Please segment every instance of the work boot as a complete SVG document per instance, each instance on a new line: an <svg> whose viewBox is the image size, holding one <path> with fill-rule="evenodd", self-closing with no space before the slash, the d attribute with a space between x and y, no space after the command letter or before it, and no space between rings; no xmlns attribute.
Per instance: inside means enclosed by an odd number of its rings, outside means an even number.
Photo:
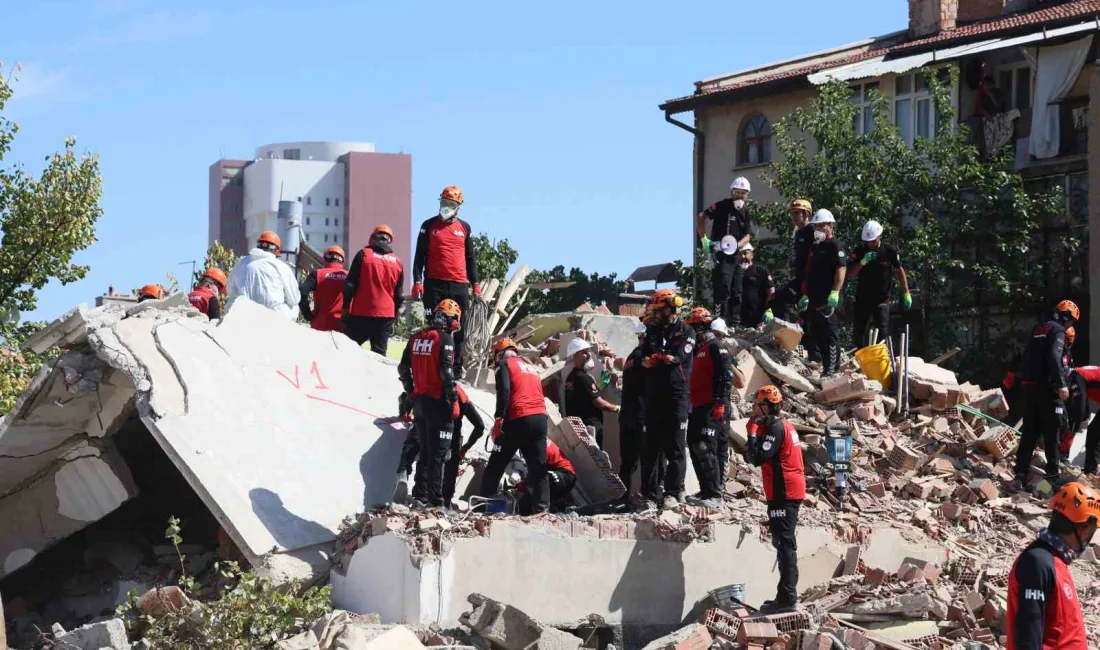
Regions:
<svg viewBox="0 0 1100 650"><path fill-rule="evenodd" d="M792 602L788 602L778 599L774 600L768 600L761 604L759 611L762 613L772 613L792 610L797 607L797 601Z"/></svg>
<svg viewBox="0 0 1100 650"><path fill-rule="evenodd" d="M1022 477L1016 476L1009 484L1007 488L1010 493L1014 494L1029 491L1027 487L1025 479Z"/></svg>
<svg viewBox="0 0 1100 650"><path fill-rule="evenodd" d="M392 497L392 503L405 504L408 499L409 493L409 476L407 472L402 471L397 474L397 482Z"/></svg>
<svg viewBox="0 0 1100 650"><path fill-rule="evenodd" d="M662 501L662 510L668 510L676 508L679 504L679 502L675 496L670 495L666 495Z"/></svg>
<svg viewBox="0 0 1100 650"><path fill-rule="evenodd" d="M698 493L698 494L687 497L686 502L692 505L704 507L710 509L719 509L724 505L720 498L706 495L702 493Z"/></svg>

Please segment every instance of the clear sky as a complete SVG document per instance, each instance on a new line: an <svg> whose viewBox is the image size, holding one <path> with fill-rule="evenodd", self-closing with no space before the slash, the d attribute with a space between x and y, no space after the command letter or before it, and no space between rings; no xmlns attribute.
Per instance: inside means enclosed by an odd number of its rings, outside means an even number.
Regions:
<svg viewBox="0 0 1100 650"><path fill-rule="evenodd" d="M21 79L6 112L22 129L4 164L19 162L33 170L70 135L101 156L104 190L97 242L77 258L92 268L84 282L42 290L34 319L50 319L81 302L91 303L112 284L122 291L190 272L176 263L203 258L207 239L207 169L217 158L248 158L261 143L301 140L357 140L375 142L378 150L413 155L413 223L435 214L439 189L452 182L465 188L463 215L475 230L509 239L532 269L559 264L623 276L640 265L690 258L688 234L692 206L691 135L666 123L657 107L665 99L691 94L696 80L905 28L906 0L807 0L659 2L423 2L243 0L228 2L153 0L40 0L6 5L0 61L24 63Z"/></svg>

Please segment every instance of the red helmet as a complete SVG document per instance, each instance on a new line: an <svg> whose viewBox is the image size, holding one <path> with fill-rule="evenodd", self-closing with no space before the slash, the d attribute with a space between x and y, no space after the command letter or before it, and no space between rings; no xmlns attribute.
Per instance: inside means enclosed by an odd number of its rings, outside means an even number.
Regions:
<svg viewBox="0 0 1100 650"><path fill-rule="evenodd" d="M684 320L684 322L690 325L704 325L712 322L713 318L711 312L707 309L703 307L697 307L692 309Z"/></svg>

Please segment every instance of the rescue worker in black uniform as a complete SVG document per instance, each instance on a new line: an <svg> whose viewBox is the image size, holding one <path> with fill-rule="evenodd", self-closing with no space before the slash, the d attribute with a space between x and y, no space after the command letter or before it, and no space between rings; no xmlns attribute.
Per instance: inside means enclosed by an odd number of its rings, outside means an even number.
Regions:
<svg viewBox="0 0 1100 650"><path fill-rule="evenodd" d="M772 304L774 316L792 322L796 317L790 312L802 296L802 289L810 248L814 240L814 229L809 223L812 212L812 204L806 199L795 199L790 203L789 212L793 226L792 239L792 253L790 269L791 279L778 291Z"/></svg>
<svg viewBox="0 0 1100 650"><path fill-rule="evenodd" d="M485 430L485 424L476 406L470 399L462 385L456 383L455 387L460 409L460 416L454 422L454 436L452 443L451 455L444 468L444 506L453 507L453 499L456 486L460 463L464 460L467 453L483 435ZM462 425L463 419L468 420L473 428L467 441L462 443Z"/></svg>
<svg viewBox="0 0 1100 650"><path fill-rule="evenodd" d="M840 372L840 346L838 338L836 310L846 274L846 255L834 236L835 218L828 209L819 209L810 224L815 228L814 241L807 260L807 271L803 284L804 294L798 302L799 310L804 310L803 316L805 333L803 339L810 360L822 363L822 376Z"/></svg>
<svg viewBox="0 0 1100 650"><path fill-rule="evenodd" d="M739 325L741 316L742 285L741 248L749 243L751 223L746 200L750 191L749 181L743 177L737 177L730 186L730 197L719 201L697 215L695 223L696 233L705 252L713 254L714 268L712 272L713 296L716 314L726 319L730 325ZM712 219L709 239L704 233L704 223L707 218ZM724 247L723 239L727 237L732 238Z"/></svg>
<svg viewBox="0 0 1100 650"><path fill-rule="evenodd" d="M773 278L769 270L764 266L755 262L754 257L754 247L750 244L746 244L742 250L742 260L741 264L743 271L741 323L742 327L756 327L762 323L770 322L774 317L769 305L775 294Z"/></svg>
<svg viewBox="0 0 1100 650"><path fill-rule="evenodd" d="M697 339L690 378L690 392L691 412L688 424L687 443L691 460L700 484L700 493L688 497L689 502L711 508L721 507L725 476L721 476L720 439L727 436L726 423L731 410L730 393L733 376L731 357L727 348L710 329L713 319L708 309L697 307L690 312L685 321L695 329Z"/></svg>
<svg viewBox="0 0 1100 650"><path fill-rule="evenodd" d="M777 387L770 385L760 388L755 395L752 416L747 426L748 440L748 459L753 465L762 467L762 478L773 545L776 549L780 578L777 588L777 597L762 604L761 611L792 608L797 604L798 590L798 578L796 529L801 502L805 499L806 480L800 440L796 430L790 422L780 417L783 398Z"/></svg>
<svg viewBox="0 0 1100 650"><path fill-rule="evenodd" d="M642 462L643 493L646 499L645 509L655 508L659 502L666 509L675 507L684 496L686 437L690 405L689 382L695 339L694 331L678 317L682 299L673 289L663 289L654 293L651 300L658 324L648 330L643 345L643 366L646 370L646 439ZM658 482L661 454L668 463L663 488L663 499L659 501L661 489Z"/></svg>
<svg viewBox="0 0 1100 650"><path fill-rule="evenodd" d="M1022 435L1019 443L1012 487L1017 490L1026 490L1032 456L1040 436L1042 436L1047 463L1046 478L1051 481L1059 475L1059 432L1065 428L1064 421L1068 419L1065 404L1070 395L1064 356L1066 341L1066 328L1074 325L1080 317L1079 307L1071 301L1063 300L1057 304L1052 318L1034 329L1024 351L1022 363L1016 377L1019 383L1023 400L1023 415Z"/></svg>
<svg viewBox="0 0 1100 650"><path fill-rule="evenodd" d="M645 372L642 366L642 355L643 341L646 330L645 322L652 317L648 312L636 326L638 337L638 346L634 348L624 361L622 374L621 395L621 409L619 415L620 447L620 461L619 476L626 488L623 499L624 504L630 504L632 479L641 459L645 433Z"/></svg>
<svg viewBox="0 0 1100 650"><path fill-rule="evenodd" d="M572 368L566 379L564 389L565 415L580 418L586 427L592 427L598 447L603 450L603 412L618 412L620 407L609 403L600 396L602 389L590 372L596 366L596 360L592 357L595 352L591 343L577 336L568 342L565 358L570 360Z"/></svg>
<svg viewBox="0 0 1100 650"><path fill-rule="evenodd" d="M858 276L854 306L853 329L853 347L860 348L880 342L867 340L868 325L879 331L879 337L885 339L888 335L890 302L894 276L896 276L902 291L902 302L906 310L912 309L912 298L908 288L906 274L897 250L892 246L882 242L883 227L877 221L871 220L866 223L861 232L862 247L850 253L847 268L847 279Z"/></svg>

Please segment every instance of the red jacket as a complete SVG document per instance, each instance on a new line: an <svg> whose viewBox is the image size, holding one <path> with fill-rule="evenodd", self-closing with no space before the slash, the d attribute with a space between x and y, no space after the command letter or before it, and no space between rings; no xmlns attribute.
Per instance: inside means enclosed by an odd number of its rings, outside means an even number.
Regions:
<svg viewBox="0 0 1100 650"><path fill-rule="evenodd" d="M788 421L772 416L762 418L752 418L747 425L747 431L750 438L750 451L755 458L749 458L762 467L763 487L767 501L800 500L805 499L806 489L806 480L800 440L797 432Z"/></svg>
<svg viewBox="0 0 1100 650"><path fill-rule="evenodd" d="M561 470L572 474L576 473L573 465L562 453L559 447L554 442L547 440L547 468L550 470Z"/></svg>
<svg viewBox="0 0 1100 650"><path fill-rule="evenodd" d="M1073 369L1085 382L1087 398L1094 402L1100 403L1100 366L1084 366Z"/></svg>
<svg viewBox="0 0 1100 650"><path fill-rule="evenodd" d="M717 402L727 403L730 398L730 389L732 381L732 363L727 348L714 335L702 335L695 349L690 378L690 400L693 408L708 406Z"/></svg>
<svg viewBox="0 0 1100 650"><path fill-rule="evenodd" d="M425 328L409 339L399 364L398 371L406 390L412 389L410 394L414 397L419 396L426 396L451 402L457 399L453 373L454 343L451 334L434 328Z"/></svg>
<svg viewBox="0 0 1100 650"><path fill-rule="evenodd" d="M202 313L211 318L220 318L220 304L218 292L207 286L200 285L188 294L188 299L191 304ZM211 307L218 304L218 309L215 309L215 314L211 314Z"/></svg>
<svg viewBox="0 0 1100 650"><path fill-rule="evenodd" d="M396 314L395 294L399 294L400 285L403 280L403 265L395 253L379 254L369 246L361 251L361 261L359 265L359 274L349 309L351 315L365 317L394 318Z"/></svg>
<svg viewBox="0 0 1100 650"><path fill-rule="evenodd" d="M419 232L414 256L413 273L414 281L420 282L421 274L428 279L466 284L478 282L476 263L469 224L458 218L447 221L437 216L424 222Z"/></svg>
<svg viewBox="0 0 1100 650"><path fill-rule="evenodd" d="M1044 540L1040 538L1027 547L1014 563L1009 579L1006 622L1007 630L1007 650L1087 650L1088 646L1085 626L1077 591L1069 568L1060 553Z"/></svg>
<svg viewBox="0 0 1100 650"><path fill-rule="evenodd" d="M519 357L508 357L499 361L496 370L496 384L497 400L495 417L513 420L531 415L546 414L546 410L541 380L538 371Z"/></svg>
<svg viewBox="0 0 1100 650"><path fill-rule="evenodd" d="M347 276L347 272L343 267L342 262L331 262L325 266L315 271L315 288L313 292L314 314L311 324L312 329L323 331L343 331L343 326L340 319L343 306L343 289Z"/></svg>

